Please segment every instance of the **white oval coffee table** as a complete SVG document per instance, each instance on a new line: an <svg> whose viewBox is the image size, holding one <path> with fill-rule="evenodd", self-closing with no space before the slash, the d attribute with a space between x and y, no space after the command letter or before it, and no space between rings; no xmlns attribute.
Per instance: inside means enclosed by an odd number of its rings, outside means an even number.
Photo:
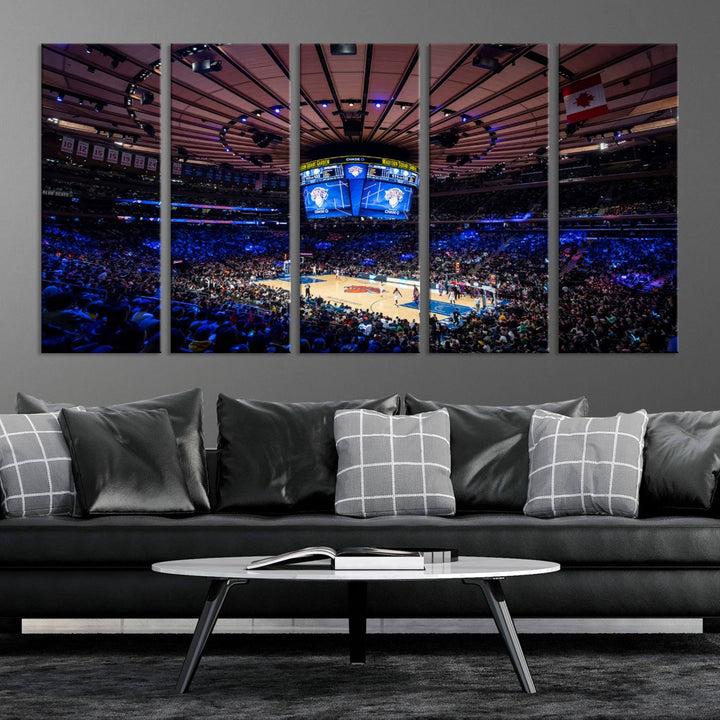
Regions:
<svg viewBox="0 0 720 720"><path fill-rule="evenodd" d="M152 571L176 575L205 577L211 579L210 587L176 686L176 691L181 694L188 690L200 661L207 640L213 629L229 589L253 581L294 581L343 582L348 584L350 653L350 663L363 663L365 659L366 609L367 582L394 582L459 580L480 587L488 604L497 627L505 643L514 669L525 692L534 693L535 687L521 647L513 621L505 600L500 581L506 578L544 574L560 571L560 565L553 562L514 558L480 557L464 556L453 562L430 564L423 570L367 570L335 571L322 561L249 571L246 566L259 557L204 558L159 562L152 565Z"/></svg>

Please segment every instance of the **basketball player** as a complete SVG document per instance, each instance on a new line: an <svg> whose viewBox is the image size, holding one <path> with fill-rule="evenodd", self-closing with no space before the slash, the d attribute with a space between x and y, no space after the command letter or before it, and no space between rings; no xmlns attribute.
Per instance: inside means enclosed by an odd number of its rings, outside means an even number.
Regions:
<svg viewBox="0 0 720 720"><path fill-rule="evenodd" d="M393 292L394 299L394 303L396 307L399 305L399 298L403 296L402 295L399 289L399 288L396 287Z"/></svg>
<svg viewBox="0 0 720 720"><path fill-rule="evenodd" d="M413 286L413 302L416 307L419 308L419 291L417 286Z"/></svg>

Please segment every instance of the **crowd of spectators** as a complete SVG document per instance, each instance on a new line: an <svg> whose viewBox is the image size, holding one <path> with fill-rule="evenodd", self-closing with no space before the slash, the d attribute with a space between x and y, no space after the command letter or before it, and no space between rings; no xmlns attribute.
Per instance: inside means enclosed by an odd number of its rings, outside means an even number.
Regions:
<svg viewBox="0 0 720 720"><path fill-rule="evenodd" d="M250 229L211 224L173 227L172 244L173 267L172 282L172 351L180 352L289 352L289 291L261 284L257 281L287 277L288 231L254 227Z"/></svg>
<svg viewBox="0 0 720 720"><path fill-rule="evenodd" d="M158 352L160 315L159 286L159 224L155 222L126 222L87 218L75 220L66 219L44 220L42 240L42 344L44 352Z"/></svg>
<svg viewBox="0 0 720 720"><path fill-rule="evenodd" d="M672 352L677 350L676 299L676 242L674 234L655 237L600 236L588 237L566 234L561 236L560 349L565 352Z"/></svg>
<svg viewBox="0 0 720 720"><path fill-rule="evenodd" d="M444 321L432 314L430 324L430 346L432 352L547 352L547 237L545 233L529 232L481 232L473 230L436 230L431 233L430 284L448 295L451 291L458 297L465 295L474 299L472 312L465 314L455 312L450 321ZM494 287L499 303L484 308L481 300L482 286Z"/></svg>

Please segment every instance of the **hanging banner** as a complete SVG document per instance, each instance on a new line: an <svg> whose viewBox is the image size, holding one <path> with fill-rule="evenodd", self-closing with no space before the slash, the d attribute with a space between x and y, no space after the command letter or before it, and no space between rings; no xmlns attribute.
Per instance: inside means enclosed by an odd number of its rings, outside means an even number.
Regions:
<svg viewBox="0 0 720 720"><path fill-rule="evenodd" d="M156 158L148 158L147 163L147 170L151 172L153 172L157 171L157 166L158 162Z"/></svg>
<svg viewBox="0 0 720 720"><path fill-rule="evenodd" d="M118 149L114 148L108 148L107 155L107 163L117 164L119 155Z"/></svg>
<svg viewBox="0 0 720 720"><path fill-rule="evenodd" d="M180 162L174 161L172 164L172 174L175 175L181 175L182 173L182 165Z"/></svg>
<svg viewBox="0 0 720 720"><path fill-rule="evenodd" d="M71 153L73 152L75 142L73 138L65 136L62 140L61 149L62 152Z"/></svg>
<svg viewBox="0 0 720 720"><path fill-rule="evenodd" d="M89 149L89 142L82 140L78 141L76 154L81 157L88 157Z"/></svg>
<svg viewBox="0 0 720 720"><path fill-rule="evenodd" d="M100 145L94 145L93 148L92 158L95 160L100 160L101 162L104 158L105 150L104 146Z"/></svg>
<svg viewBox="0 0 720 720"><path fill-rule="evenodd" d="M134 167L138 169L144 169L145 167L145 157L140 155L136 155L134 161Z"/></svg>
<svg viewBox="0 0 720 720"><path fill-rule="evenodd" d="M132 157L131 153L123 152L121 156L121 165L125 167L131 167L132 163Z"/></svg>

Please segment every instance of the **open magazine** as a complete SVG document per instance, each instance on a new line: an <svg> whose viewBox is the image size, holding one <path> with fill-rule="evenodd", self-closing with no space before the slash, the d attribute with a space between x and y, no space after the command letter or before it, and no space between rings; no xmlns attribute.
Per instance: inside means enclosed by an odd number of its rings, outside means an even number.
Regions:
<svg viewBox="0 0 720 720"><path fill-rule="evenodd" d="M247 566L248 570L254 570L266 568L274 568L288 564L327 559L331 560L331 567L338 570L423 570L425 566L424 553L417 551L388 549L369 547L349 547L336 550L330 547L313 546L254 561Z"/></svg>

